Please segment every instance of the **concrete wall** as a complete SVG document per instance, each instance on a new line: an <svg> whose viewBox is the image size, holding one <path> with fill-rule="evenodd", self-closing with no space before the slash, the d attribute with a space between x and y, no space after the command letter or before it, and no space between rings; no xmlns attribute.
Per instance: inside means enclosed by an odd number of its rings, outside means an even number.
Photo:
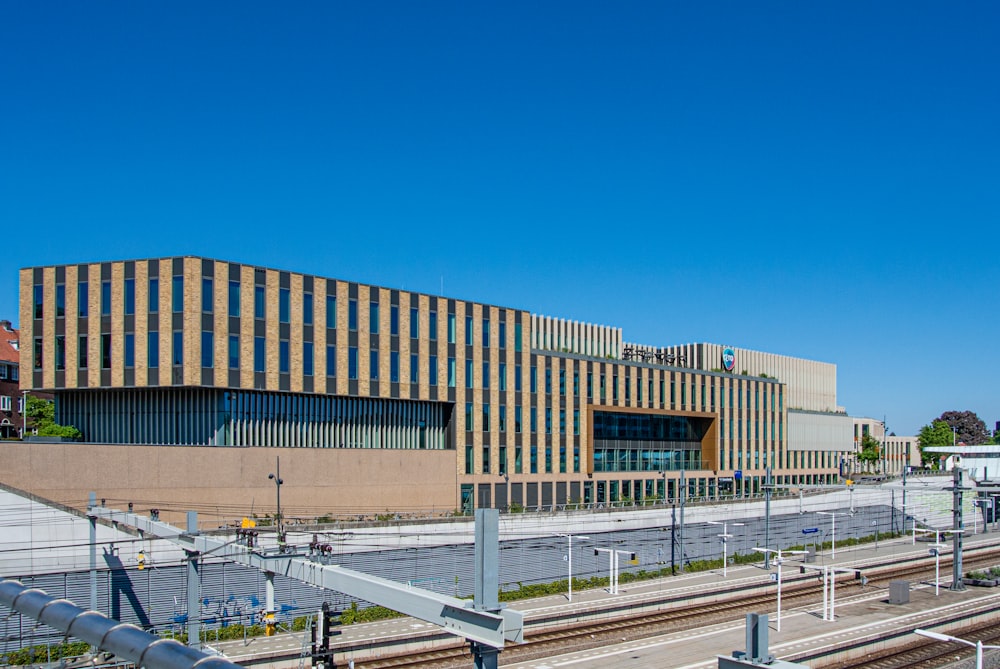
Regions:
<svg viewBox="0 0 1000 669"><path fill-rule="evenodd" d="M161 508L161 520L182 524L187 510L198 510L200 525L205 529L231 523L252 514L275 514L277 486L268 477L280 463L281 501L285 518L309 521L321 515L375 515L391 510L441 515L458 508L455 454L454 450L302 449L137 446L58 443L4 442L0 444L0 483L76 508L85 508L90 491L107 500L107 505L123 509L132 501L136 513Z"/></svg>

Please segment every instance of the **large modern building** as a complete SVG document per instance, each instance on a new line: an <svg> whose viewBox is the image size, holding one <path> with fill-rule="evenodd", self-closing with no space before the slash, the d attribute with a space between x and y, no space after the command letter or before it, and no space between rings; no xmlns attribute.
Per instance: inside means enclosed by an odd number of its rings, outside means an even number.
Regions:
<svg viewBox="0 0 1000 669"><path fill-rule="evenodd" d="M523 310L199 257L171 257L27 268L20 273L22 389L54 394L58 422L77 426L90 444L201 449L279 449L284 461L307 449L312 468L322 468L324 455L352 450L376 478L390 456L417 463L421 453L454 458L454 508L536 506L677 497L682 471L690 498L759 493L769 467L778 484L830 484L837 479L841 453L852 449L850 418L836 405L835 365L717 345L649 346L624 342L621 329L534 315Z"/></svg>

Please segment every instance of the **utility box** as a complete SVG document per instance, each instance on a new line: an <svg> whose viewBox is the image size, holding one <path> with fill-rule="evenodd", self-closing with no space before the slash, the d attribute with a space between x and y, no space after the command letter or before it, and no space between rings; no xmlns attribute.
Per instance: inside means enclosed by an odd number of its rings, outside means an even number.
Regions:
<svg viewBox="0 0 1000 669"><path fill-rule="evenodd" d="M904 604L909 603L910 585L909 581L900 580L890 581L889 594L889 604Z"/></svg>
<svg viewBox="0 0 1000 669"><path fill-rule="evenodd" d="M804 562L809 563L814 563L816 559L816 548L814 544L806 547L806 554L804 557Z"/></svg>

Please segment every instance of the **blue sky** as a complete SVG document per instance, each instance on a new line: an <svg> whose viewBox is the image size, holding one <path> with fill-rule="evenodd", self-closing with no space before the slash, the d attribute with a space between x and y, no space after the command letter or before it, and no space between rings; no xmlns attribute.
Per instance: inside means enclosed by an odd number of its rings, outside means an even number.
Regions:
<svg viewBox="0 0 1000 669"><path fill-rule="evenodd" d="M523 308L533 312L622 327L627 341L658 345L705 341L836 363L839 401L852 415L884 418L896 434L911 434L946 410L975 410L991 427L1000 417L997 241L1000 218L1000 5L990 2L602 2L193 3L0 3L0 213L9 243L0 268L0 313L16 321L17 267L189 253Z"/></svg>

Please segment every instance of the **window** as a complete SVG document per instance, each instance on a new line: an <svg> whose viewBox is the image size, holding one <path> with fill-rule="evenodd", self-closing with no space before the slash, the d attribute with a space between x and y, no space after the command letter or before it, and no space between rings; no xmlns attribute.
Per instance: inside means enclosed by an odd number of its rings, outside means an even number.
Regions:
<svg viewBox="0 0 1000 669"><path fill-rule="evenodd" d="M545 434L551 434L552 430L552 408L545 408Z"/></svg>
<svg viewBox="0 0 1000 669"><path fill-rule="evenodd" d="M498 325L498 335L499 343L498 341L499 348L504 349L506 346L506 323L501 321Z"/></svg>
<svg viewBox="0 0 1000 669"><path fill-rule="evenodd" d="M240 303L241 299L241 287L239 281L230 281L229 285L228 304L229 316L234 317L240 317L241 313L241 307Z"/></svg>
<svg viewBox="0 0 1000 669"><path fill-rule="evenodd" d="M266 342L264 337L258 336L254 338L254 373L264 373L266 370Z"/></svg>
<svg viewBox="0 0 1000 669"><path fill-rule="evenodd" d="M580 435L580 410L575 408L573 418L573 435Z"/></svg>
<svg viewBox="0 0 1000 669"><path fill-rule="evenodd" d="M482 388L486 389L490 387L490 364L487 360L482 363Z"/></svg>
<svg viewBox="0 0 1000 669"><path fill-rule="evenodd" d="M533 433L537 432L537 411L536 407L531 407L529 411L529 423L530 431Z"/></svg>
<svg viewBox="0 0 1000 669"><path fill-rule="evenodd" d="M399 332L399 309L398 305L390 305L390 336L398 336Z"/></svg>
<svg viewBox="0 0 1000 669"><path fill-rule="evenodd" d="M290 345L289 340L281 339L279 342L279 373L289 373L290 367Z"/></svg>
<svg viewBox="0 0 1000 669"><path fill-rule="evenodd" d="M259 285L255 285L254 290L254 317L257 319L264 319L265 317L266 294L265 290L265 286Z"/></svg>
<svg viewBox="0 0 1000 669"><path fill-rule="evenodd" d="M399 352L393 350L390 354L390 382L395 383L399 383Z"/></svg>
<svg viewBox="0 0 1000 669"><path fill-rule="evenodd" d="M515 335L515 352L521 352L522 350L521 337L522 339L522 327L520 323L515 323Z"/></svg>
<svg viewBox="0 0 1000 669"><path fill-rule="evenodd" d="M432 354L429 358L429 368L428 372L429 380L429 385L436 386L438 383L437 356Z"/></svg>
<svg viewBox="0 0 1000 669"><path fill-rule="evenodd" d="M103 333L101 336L101 365L102 369L110 369L111 365L111 359L112 339L110 333Z"/></svg>
<svg viewBox="0 0 1000 669"><path fill-rule="evenodd" d="M214 333L211 331L202 331L201 342L201 366L204 368L212 368L214 365Z"/></svg>
<svg viewBox="0 0 1000 669"><path fill-rule="evenodd" d="M35 285L33 291L34 318L39 319L43 317L43 301L44 289L42 285Z"/></svg>
<svg viewBox="0 0 1000 669"><path fill-rule="evenodd" d="M429 334L429 338L432 342L437 339L437 312L432 310L429 314L428 325Z"/></svg>
<svg viewBox="0 0 1000 669"><path fill-rule="evenodd" d="M211 313L214 309L214 282L212 278L203 278L202 283L202 312Z"/></svg>
<svg viewBox="0 0 1000 669"><path fill-rule="evenodd" d="M78 365L80 369L87 369L88 365L88 335L79 335L79 341L78 356L79 360Z"/></svg>
<svg viewBox="0 0 1000 669"><path fill-rule="evenodd" d="M101 285L101 315L106 316L111 314L111 281L103 281Z"/></svg>
<svg viewBox="0 0 1000 669"><path fill-rule="evenodd" d="M314 299L312 293L304 293L303 296L302 312L303 316L303 325L313 325L314 315Z"/></svg>
<svg viewBox="0 0 1000 669"><path fill-rule="evenodd" d="M522 369L521 365L515 365L514 378L514 388L515 392L520 392L522 389Z"/></svg>
<svg viewBox="0 0 1000 669"><path fill-rule="evenodd" d="M379 304L376 302L370 302L369 319L369 330L371 334L378 334L379 330Z"/></svg>
<svg viewBox="0 0 1000 669"><path fill-rule="evenodd" d="M35 370L41 370L43 363L43 355L42 338L36 336L33 343L33 366Z"/></svg>
<svg viewBox="0 0 1000 669"><path fill-rule="evenodd" d="M448 367L447 371L448 377L448 387L456 387L457 377L457 365L455 357L448 357Z"/></svg>
<svg viewBox="0 0 1000 669"><path fill-rule="evenodd" d="M490 323L488 319L483 319L482 324L482 345L484 348L489 347L490 335Z"/></svg>
<svg viewBox="0 0 1000 669"><path fill-rule="evenodd" d="M79 283L78 290L78 316L81 318L87 317L89 312L89 296L88 283L86 281Z"/></svg>
<svg viewBox="0 0 1000 669"><path fill-rule="evenodd" d="M57 370L65 370L65 336L57 335L55 338L55 364Z"/></svg>
<svg viewBox="0 0 1000 669"><path fill-rule="evenodd" d="M11 397L5 395L0 397L0 411L10 412L12 409L12 404Z"/></svg>
<svg viewBox="0 0 1000 669"><path fill-rule="evenodd" d="M172 279L172 312L183 312L184 304L184 281L183 276L174 276Z"/></svg>
<svg viewBox="0 0 1000 669"><path fill-rule="evenodd" d="M559 372L559 394L564 397L566 393L566 372L562 368Z"/></svg>
<svg viewBox="0 0 1000 669"><path fill-rule="evenodd" d="M61 318L65 317L65 285L60 284L56 286L56 317Z"/></svg>
<svg viewBox="0 0 1000 669"><path fill-rule="evenodd" d="M286 288L279 288L279 323L290 323L290 290Z"/></svg>
<svg viewBox="0 0 1000 669"><path fill-rule="evenodd" d="M353 331L357 331L357 321L358 317L357 310L357 301L352 299L348 303L348 320L349 330Z"/></svg>
<svg viewBox="0 0 1000 669"><path fill-rule="evenodd" d="M559 414L559 434L566 434L566 414L565 409L560 409Z"/></svg>
<svg viewBox="0 0 1000 669"><path fill-rule="evenodd" d="M465 361L465 388L473 388L473 362L470 358Z"/></svg>
<svg viewBox="0 0 1000 669"><path fill-rule="evenodd" d="M127 368L135 368L135 354L134 333L126 333L124 337L124 366ZM58 346L57 348L57 355L58 353Z"/></svg>
<svg viewBox="0 0 1000 669"><path fill-rule="evenodd" d="M504 432L506 431L506 405L500 405L498 409L498 425L499 431Z"/></svg>
<svg viewBox="0 0 1000 669"><path fill-rule="evenodd" d="M135 280L130 278L131 279L125 279L124 286L125 291L124 298L124 311L125 315L134 315L135 311ZM57 309L58 307L58 295L57 293Z"/></svg>
<svg viewBox="0 0 1000 669"><path fill-rule="evenodd" d="M379 358L378 351L372 350L374 351L370 351L370 380L377 380L379 377Z"/></svg>
<svg viewBox="0 0 1000 669"><path fill-rule="evenodd" d="M537 367L533 365L530 369L530 393L537 393Z"/></svg>
<svg viewBox="0 0 1000 669"><path fill-rule="evenodd" d="M410 336L411 339L417 339L419 336L419 313L417 308L410 308L410 322L409 326Z"/></svg>
<svg viewBox="0 0 1000 669"><path fill-rule="evenodd" d="M515 433L522 433L522 405L516 405L515 408L514 418L515 424Z"/></svg>
<svg viewBox="0 0 1000 669"><path fill-rule="evenodd" d="M483 473L486 474L490 473L490 461L489 446L483 446L482 451Z"/></svg>
<svg viewBox="0 0 1000 669"><path fill-rule="evenodd" d="M329 377L336 377L336 346L332 345L328 345L326 349L327 350L326 361L326 375Z"/></svg>
<svg viewBox="0 0 1000 669"><path fill-rule="evenodd" d="M419 377L419 359L417 354L411 354L410 359L410 383L414 384L418 383Z"/></svg>
<svg viewBox="0 0 1000 669"><path fill-rule="evenodd" d="M488 403L484 403L482 409L482 431L486 432L490 432L490 406Z"/></svg>
<svg viewBox="0 0 1000 669"><path fill-rule="evenodd" d="M357 347L349 347L348 352L348 375L350 380L356 380L358 377L358 351Z"/></svg>
<svg viewBox="0 0 1000 669"><path fill-rule="evenodd" d="M456 315L450 312L447 317L447 342L451 344L456 343Z"/></svg>
<svg viewBox="0 0 1000 669"><path fill-rule="evenodd" d="M239 335L229 335L228 340L228 365L230 369L239 369L239 364L240 351L239 346Z"/></svg>
<svg viewBox="0 0 1000 669"><path fill-rule="evenodd" d="M545 386L544 386L546 394L551 394L552 390L552 373L551 369L546 368L545 373Z"/></svg>
<svg viewBox="0 0 1000 669"><path fill-rule="evenodd" d="M498 374L498 382L500 391L507 391L507 367L506 363L499 363Z"/></svg>
<svg viewBox="0 0 1000 669"><path fill-rule="evenodd" d="M303 342L303 374L306 376L314 376L314 346L312 342Z"/></svg>
<svg viewBox="0 0 1000 669"><path fill-rule="evenodd" d="M465 474L473 474L474 467L473 456L474 451L473 446L467 444L465 448ZM471 496L472 492L471 489L467 492ZM464 499L465 490L463 490L463 499ZM463 489L465 489L465 484L463 484ZM471 504L471 500L467 503Z"/></svg>
<svg viewBox="0 0 1000 669"><path fill-rule="evenodd" d="M147 364L149 368L159 368L159 341L158 332L154 331L149 331L147 337Z"/></svg>
<svg viewBox="0 0 1000 669"><path fill-rule="evenodd" d="M465 345L471 345L473 341L473 318L470 316L466 316L465 321Z"/></svg>
<svg viewBox="0 0 1000 669"><path fill-rule="evenodd" d="M148 309L150 313L156 313L159 309L159 279L155 277L151 277L148 282Z"/></svg>
<svg viewBox="0 0 1000 669"><path fill-rule="evenodd" d="M465 406L465 427L466 431L473 431L473 405L471 402L467 402Z"/></svg>
<svg viewBox="0 0 1000 669"><path fill-rule="evenodd" d="M337 301L336 297L332 295L328 295L326 298L326 325L328 329L336 329L336 321Z"/></svg>

